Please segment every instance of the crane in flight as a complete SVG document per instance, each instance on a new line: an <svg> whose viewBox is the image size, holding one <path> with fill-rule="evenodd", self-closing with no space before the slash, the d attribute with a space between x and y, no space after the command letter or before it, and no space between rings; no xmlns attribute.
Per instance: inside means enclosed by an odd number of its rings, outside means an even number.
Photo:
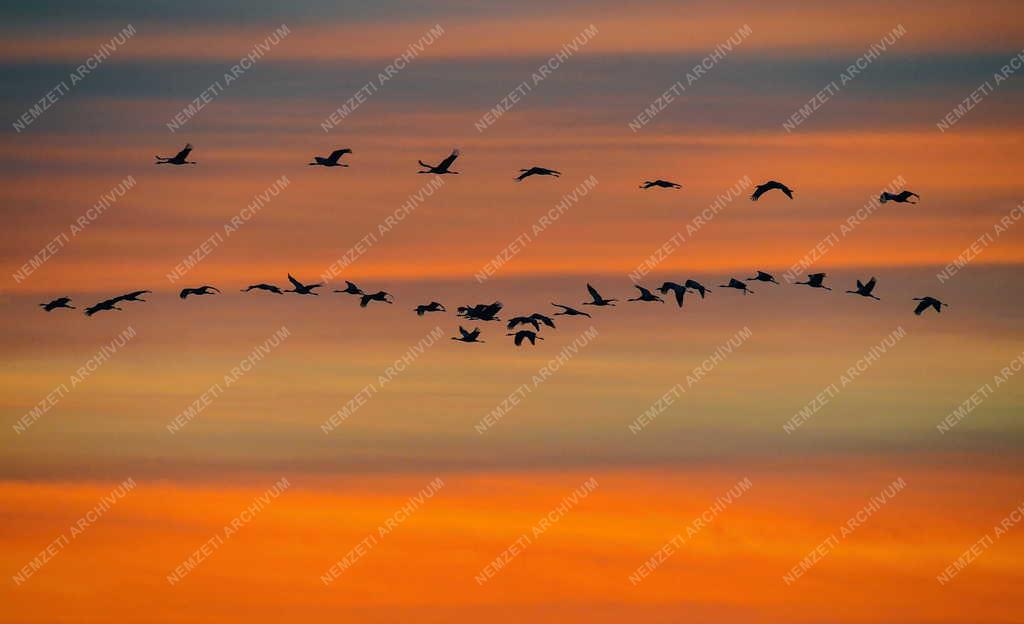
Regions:
<svg viewBox="0 0 1024 624"><path fill-rule="evenodd" d="M872 277L867 283L863 283L858 279L856 282L856 290L849 290L845 292L849 294L854 294L877 300L881 299L873 294L872 294L877 282L876 278Z"/></svg>
<svg viewBox="0 0 1024 624"><path fill-rule="evenodd" d="M824 278L828 275L825 273L816 273L807 275L808 280L803 282L797 281L793 284L802 285L807 285L813 288L822 288L831 291L831 288L823 285Z"/></svg>
<svg viewBox="0 0 1024 624"><path fill-rule="evenodd" d="M607 306L613 306L617 299L605 299L600 294L589 282L587 285L587 289L593 301L585 302L582 305L591 305L600 307Z"/></svg>
<svg viewBox="0 0 1024 624"><path fill-rule="evenodd" d="M448 311L440 302L433 301L428 304L421 304L416 307L415 311L418 316L423 316L427 312ZM344 291L335 291L339 293Z"/></svg>
<svg viewBox="0 0 1024 624"><path fill-rule="evenodd" d="M313 158L313 162L308 163L309 166L340 167L349 167L349 165L338 162L342 156L353 152L348 148L343 148L332 151L327 157L315 156Z"/></svg>
<svg viewBox="0 0 1024 624"><path fill-rule="evenodd" d="M767 192L771 190L779 190L785 194L789 199L793 200L793 190L781 182L771 180L756 186L754 192L751 196L751 201L756 201Z"/></svg>
<svg viewBox="0 0 1024 624"><path fill-rule="evenodd" d="M530 169L520 169L521 174L514 179L518 182L520 182L526 178L535 175L542 175L547 176L560 177L561 172L554 170L536 166L532 166Z"/></svg>
<svg viewBox="0 0 1024 624"><path fill-rule="evenodd" d="M916 201L910 201L910 198L915 198L920 199L919 195L908 190L905 190L897 194L886 192L882 192L879 198L879 203L886 203L890 201L898 203L905 203L916 204Z"/></svg>
<svg viewBox="0 0 1024 624"><path fill-rule="evenodd" d="M735 278L730 278L729 284L719 284L720 287L732 288L737 289L743 291L744 295L755 292L747 287L746 283Z"/></svg>
<svg viewBox="0 0 1024 624"><path fill-rule="evenodd" d="M656 302L664 303L664 299L654 294L648 289L639 285L635 285L633 286L641 292L636 298L628 298L627 301Z"/></svg>
<svg viewBox="0 0 1024 624"><path fill-rule="evenodd" d="M480 328L475 328L471 331L468 331L460 325L459 328L460 336L450 338L453 340L469 343L482 343L486 341L479 340L480 332Z"/></svg>
<svg viewBox="0 0 1024 624"><path fill-rule="evenodd" d="M553 315L582 316L590 318L592 317L589 313L578 310L572 307L559 304L551 302L551 305L562 310L562 311L554 313Z"/></svg>
<svg viewBox="0 0 1024 624"><path fill-rule="evenodd" d="M323 285L320 283L307 285L300 282L289 273L287 277L289 281L295 288L285 290L284 292L294 292L301 295L317 295L319 294L312 291L317 288Z"/></svg>
<svg viewBox="0 0 1024 624"><path fill-rule="evenodd" d="M458 149L454 149L451 154L435 166L430 165L419 159L418 164L426 169L416 173L430 173L439 175L450 174L457 174L460 172L451 171L450 168L460 153Z"/></svg>
<svg viewBox="0 0 1024 624"><path fill-rule="evenodd" d="M244 289L240 289L240 292L248 292L255 289L262 290L277 294L283 294L283 292L278 286L270 284L262 283L257 284L253 284Z"/></svg>
<svg viewBox="0 0 1024 624"><path fill-rule="evenodd" d="M174 165L197 164L196 162L187 160L187 159L193 148L191 144L187 143L184 148L172 157L155 156L156 161L155 164L170 164Z"/></svg>
<svg viewBox="0 0 1024 624"><path fill-rule="evenodd" d="M390 294L384 291L380 291L370 294L362 294L360 301L360 307L366 308L370 302L375 301L384 302L390 304L394 304L393 298Z"/></svg>
<svg viewBox="0 0 1024 624"><path fill-rule="evenodd" d="M706 292L711 292L709 288L707 288L698 282L692 279L687 279L684 285L687 289L697 291L702 299L704 299Z"/></svg>
<svg viewBox="0 0 1024 624"><path fill-rule="evenodd" d="M937 313L941 313L942 306L948 307L948 304L946 304L937 299L929 296L918 298L913 298L914 301L918 301L920 302L916 307L914 311L915 315L920 315L929 308L933 308Z"/></svg>
<svg viewBox="0 0 1024 624"><path fill-rule="evenodd" d="M646 181L638 188L645 190L653 187L673 189L680 189L682 188L680 184L660 179L657 179L653 181Z"/></svg>
<svg viewBox="0 0 1024 624"><path fill-rule="evenodd" d="M77 309L73 306L69 305L72 299L68 297L59 297L47 303L43 303L37 304L47 312L50 312L57 308Z"/></svg>
<svg viewBox="0 0 1024 624"><path fill-rule="evenodd" d="M508 333L509 336L514 336L514 342L516 346L521 346L524 340L529 340L530 344L535 346L537 340L543 340L543 337L538 336L535 331L528 330L520 330L513 333Z"/></svg>
<svg viewBox="0 0 1024 624"><path fill-rule="evenodd" d="M334 292L338 293L342 293L356 295L362 295L365 293L358 286L351 282L346 280L346 288L341 290L335 289Z"/></svg>
<svg viewBox="0 0 1024 624"><path fill-rule="evenodd" d="M686 286L673 282L665 281L657 290L663 294L667 294L669 291L673 291L678 307L682 307L684 302L684 296L687 290Z"/></svg>
<svg viewBox="0 0 1024 624"><path fill-rule="evenodd" d="M183 300L192 294L197 296L202 295L219 294L221 291L215 287L208 285L204 285L196 288L185 288L180 291L179 296Z"/></svg>

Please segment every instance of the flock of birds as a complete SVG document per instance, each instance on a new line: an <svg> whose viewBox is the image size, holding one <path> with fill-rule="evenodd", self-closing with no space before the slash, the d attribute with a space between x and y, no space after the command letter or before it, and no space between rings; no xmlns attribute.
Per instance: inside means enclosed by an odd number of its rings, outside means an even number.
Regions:
<svg viewBox="0 0 1024 624"><path fill-rule="evenodd" d="M592 316L567 304L551 303L558 310L549 315L537 312L524 316L511 317L505 325L516 346L520 346L526 341L535 346L542 327L556 328L553 316ZM639 291L636 297L625 299L630 302L666 302L653 291L666 295L671 292L678 307L682 307L686 292L695 292L703 300L710 289L693 279L687 279L682 284L668 281L653 290L640 285L633 285ZM249 285L240 292L259 290L279 295L290 293L302 295L318 295L315 289L323 287L322 283L305 284L288 273L291 289L283 289L275 284L261 283ZM497 302L458 307L456 315L469 321L501 321L498 315L504 306ZM140 297L153 291L138 290L98 302L85 308L84 315L91 316L101 311L123 310L117 305L123 302L146 302ZM359 306L365 308L373 302L394 304L394 297L386 291L367 292L352 282L346 280L346 288L333 292L359 296ZM740 290L744 295L755 292L748 287L748 282L779 283L770 273L758 270L754 276L741 280L734 277L718 287ZM454 150L435 166L418 160L421 170L416 173L437 175L458 174L450 169L459 155L459 150ZM353 152L350 148L333 150L328 156L314 156L310 166L349 167L340 161L343 156ZM782 182L771 180L757 186L749 199L756 201L767 192L777 190L792 200L794 191ZM193 148L187 143L184 148L172 157L156 156L156 164L193 165L198 163L188 160ZM912 298L918 302L913 312L919 316L932 307L937 313L949 305L930 296ZM589 282L586 288L591 299L580 304L598 307L614 306L618 299L605 298ZM879 202L914 203L920 196L905 189L899 193L882 192ZM874 276L866 282L856 281L856 288L844 292L876 300L881 299L873 294L877 281ZM211 285L183 288L178 295L182 300L196 296L220 294L221 290ZM543 167L533 166L525 169L514 179L518 182L535 175L559 177L561 172ZM452 340L469 343L481 343L479 326L469 330L460 325L459 332ZM806 281L798 281L794 284L832 291L824 283L827 273L808 274ZM47 312L59 309L75 309L69 297L61 297L39 305ZM419 316L432 312L448 312L444 305L436 301L418 305L413 310ZM682 185L671 181L657 179L644 182L639 188L681 189Z"/></svg>

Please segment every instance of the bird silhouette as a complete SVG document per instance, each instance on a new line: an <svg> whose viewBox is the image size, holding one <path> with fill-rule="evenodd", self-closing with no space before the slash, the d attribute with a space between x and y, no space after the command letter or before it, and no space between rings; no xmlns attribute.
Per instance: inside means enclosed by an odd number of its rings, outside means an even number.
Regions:
<svg viewBox="0 0 1024 624"><path fill-rule="evenodd" d="M483 343L484 341L478 339L480 335L480 328L474 328L472 332L468 331L460 325L459 328L460 336L450 338L453 340L470 343L474 342Z"/></svg>
<svg viewBox="0 0 1024 624"><path fill-rule="evenodd" d="M448 311L440 302L433 301L428 304L424 304L418 305L415 309L416 314L419 316L423 316L427 312ZM335 291L339 293L344 291Z"/></svg>
<svg viewBox="0 0 1024 624"><path fill-rule="evenodd" d="M151 294L152 291L146 290L138 290L115 297L114 300L115 302L126 301L145 302L147 300L141 299L141 295L146 294Z"/></svg>
<svg viewBox="0 0 1024 624"><path fill-rule="evenodd" d="M606 306L613 306L617 299L604 299L592 285L588 283L587 285L587 289L592 298L592 301L583 303L583 305Z"/></svg>
<svg viewBox="0 0 1024 624"><path fill-rule="evenodd" d="M307 163L310 166L339 167L348 167L348 164L339 163L339 159L345 154L352 153L352 150L347 148L341 148L333 151L328 157L314 156L314 162Z"/></svg>
<svg viewBox="0 0 1024 624"><path fill-rule="evenodd" d="M676 189L681 189L681 185L673 182L660 179L652 181L645 181L639 188L646 190L654 187Z"/></svg>
<svg viewBox="0 0 1024 624"><path fill-rule="evenodd" d="M628 298L627 301L656 302L664 303L663 299L654 294L648 289L639 285L634 285L640 292L640 296L633 298Z"/></svg>
<svg viewBox="0 0 1024 624"><path fill-rule="evenodd" d="M318 293L313 292L314 289L323 286L321 283L305 285L296 279L289 273L287 277L289 281L295 288L283 290L286 292L294 292L301 295L318 295Z"/></svg>
<svg viewBox="0 0 1024 624"><path fill-rule="evenodd" d="M390 294L384 291L380 291L370 294L362 294L360 301L360 307L367 307L370 302L375 301L384 302L390 304L394 303L393 299Z"/></svg>
<svg viewBox="0 0 1024 624"><path fill-rule="evenodd" d="M508 333L509 336L514 336L514 342L516 346L521 346L524 339L529 341L531 345L535 345L537 340L543 340L543 337L538 336L536 332L528 330L520 330L513 333Z"/></svg>
<svg viewBox="0 0 1024 624"><path fill-rule="evenodd" d="M888 192L882 192L879 198L879 203L886 203L890 201L898 203L905 203L916 204L916 201L910 201L911 196L912 197L920 199L920 196L908 190L905 190L897 194L893 194Z"/></svg>
<svg viewBox="0 0 1024 624"><path fill-rule="evenodd" d="M172 157L155 156L156 162L155 164L170 164L174 165L197 164L196 162L187 160L188 157L193 148L191 144L187 143L184 148Z"/></svg>
<svg viewBox="0 0 1024 624"><path fill-rule="evenodd" d="M514 329L516 326L521 324L526 325L532 325L535 331L540 331L540 323L538 320L528 316L517 316L510 319L507 323L506 327L510 330Z"/></svg>
<svg viewBox="0 0 1024 624"><path fill-rule="evenodd" d="M501 320L497 316L498 312L502 309L503 304L497 301L490 304L479 304L472 306L461 306L457 308L457 316L473 320L486 321L492 321Z"/></svg>
<svg viewBox="0 0 1024 624"><path fill-rule="evenodd" d="M746 281L757 281L771 283L778 285L779 284L774 277L774 276L768 273L758 270L755 276L746 279Z"/></svg>
<svg viewBox="0 0 1024 624"><path fill-rule="evenodd" d="M813 288L822 288L830 291L833 289L823 285L824 278L828 275L825 273L816 273L807 275L807 281L802 282L798 281L793 283L800 285L807 285Z"/></svg>
<svg viewBox="0 0 1024 624"><path fill-rule="evenodd" d="M551 328L556 328L555 324L552 318L540 313L532 313L529 318L538 321L547 326Z"/></svg>
<svg viewBox="0 0 1024 624"><path fill-rule="evenodd" d="M180 291L179 296L183 300L192 295L206 295L220 293L221 291L214 287L209 285L205 285L195 288L185 288Z"/></svg>
<svg viewBox="0 0 1024 624"><path fill-rule="evenodd" d="M253 284L244 289L239 290L242 292L248 292L255 289L264 290L272 293L279 294L283 294L283 292L278 286L270 284L262 283L257 284Z"/></svg>
<svg viewBox="0 0 1024 624"><path fill-rule="evenodd" d="M936 313L940 313L943 306L948 307L948 305L930 296L926 296L919 298L913 298L914 301L918 301L920 302L916 307L914 311L915 315L920 315L930 307L935 309Z"/></svg>
<svg viewBox="0 0 1024 624"><path fill-rule="evenodd" d="M551 305L555 307L559 308L563 311L554 313L553 315L582 316L590 318L591 316L590 314L565 305L554 303L552 301Z"/></svg>
<svg viewBox="0 0 1024 624"><path fill-rule="evenodd" d="M667 294L669 291L673 291L678 307L682 307L684 302L684 296L687 289L685 285L681 285L677 283L666 281L657 290L663 294Z"/></svg>
<svg viewBox="0 0 1024 624"><path fill-rule="evenodd" d="M867 283L863 283L858 279L856 282L856 290L849 290L845 293L851 294L855 294L877 300L880 300L880 298L872 294L877 282L876 278L872 277Z"/></svg>
<svg viewBox="0 0 1024 624"><path fill-rule="evenodd" d="M460 172L450 171L450 167L453 163L460 153L458 149L454 149L451 154L435 166L430 165L420 160L417 162L423 167L427 169L416 173L430 173L439 175L448 174L457 174Z"/></svg>
<svg viewBox="0 0 1024 624"><path fill-rule="evenodd" d="M783 192L789 199L793 199L793 191L784 184L773 180L771 180L760 185L757 185L754 192L751 196L751 200L756 201L765 193L771 190L777 189Z"/></svg>
<svg viewBox="0 0 1024 624"><path fill-rule="evenodd" d="M520 169L521 174L514 179L517 181L521 181L528 177L535 175L543 175L547 176L560 177L561 172L542 167L534 166L528 169Z"/></svg>
<svg viewBox="0 0 1024 624"><path fill-rule="evenodd" d="M688 289L697 291L702 299L705 298L706 292L711 292L709 288L707 288L698 282L691 279L687 279L684 285Z"/></svg>
<svg viewBox="0 0 1024 624"><path fill-rule="evenodd" d="M334 292L341 293L356 295L362 295L365 293L358 286L351 282L346 280L346 288L342 290L335 289Z"/></svg>
<svg viewBox="0 0 1024 624"><path fill-rule="evenodd" d="M735 278L730 278L729 284L719 284L720 287L734 288L743 291L745 296L748 293L753 293L754 291L750 290L745 283Z"/></svg>
<svg viewBox="0 0 1024 624"><path fill-rule="evenodd" d="M73 306L69 305L71 298L67 297L59 297L47 303L37 304L47 312L51 311L58 308L77 309Z"/></svg>
<svg viewBox="0 0 1024 624"><path fill-rule="evenodd" d="M107 299L86 308L84 312L86 316L91 316L101 311L105 311L114 310L121 311L122 309L116 306L117 300L115 299Z"/></svg>

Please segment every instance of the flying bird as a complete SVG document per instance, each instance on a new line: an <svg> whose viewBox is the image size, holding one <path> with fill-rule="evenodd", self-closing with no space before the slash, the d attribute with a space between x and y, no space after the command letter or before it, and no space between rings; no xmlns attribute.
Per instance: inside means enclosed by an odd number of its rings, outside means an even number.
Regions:
<svg viewBox="0 0 1024 624"><path fill-rule="evenodd" d="M639 188L646 190L654 187L676 189L681 189L681 185L673 182L660 179L652 181L645 181Z"/></svg>
<svg viewBox="0 0 1024 624"><path fill-rule="evenodd" d="M587 289L592 298L592 301L583 303L583 305L606 306L614 306L614 302L618 299L604 299L593 286L588 283L587 285Z"/></svg>
<svg viewBox="0 0 1024 624"><path fill-rule="evenodd" d="M897 194L893 194L888 192L882 192L879 198L880 203L887 203L889 200L897 203L905 203L916 204L916 201L910 201L911 196L912 197L920 199L919 195L913 192L905 190Z"/></svg>
<svg viewBox="0 0 1024 624"><path fill-rule="evenodd" d="M141 295L146 294L151 294L152 291L146 290L138 290L115 297L114 300L115 302L126 301L131 301L144 302L147 300L141 299Z"/></svg>
<svg viewBox="0 0 1024 624"><path fill-rule="evenodd" d="M684 302L684 296L687 290L685 285L681 285L673 282L664 282L657 290L663 294L667 294L671 290L674 294L678 307L682 307Z"/></svg>
<svg viewBox="0 0 1024 624"><path fill-rule="evenodd" d="M877 300L880 300L880 298L872 294L877 282L876 278L872 277L867 283L863 283L858 279L856 282L856 290L848 290L846 293L859 295Z"/></svg>
<svg viewBox="0 0 1024 624"><path fill-rule="evenodd" d="M450 167L453 163L460 153L458 149L454 149L451 154L435 166L430 165L420 160L418 162L420 166L421 166L427 169L416 173L430 173L439 175L448 174L457 174L460 172L450 171Z"/></svg>
<svg viewBox="0 0 1024 624"><path fill-rule="evenodd" d="M554 303L552 301L551 305L555 307L559 308L563 311L554 313L553 315L584 316L590 318L591 316L590 314L565 305Z"/></svg>
<svg viewBox="0 0 1024 624"><path fill-rule="evenodd" d="M37 304L47 312L51 311L58 308L77 309L73 306L69 305L71 298L67 297L59 297L47 303Z"/></svg>
<svg viewBox="0 0 1024 624"><path fill-rule="evenodd" d="M555 328L555 324L552 318L542 314L538 313L532 313L529 318L538 321L547 326L551 328Z"/></svg>
<svg viewBox="0 0 1024 624"><path fill-rule="evenodd" d="M800 285L807 285L813 288L822 288L831 291L831 288L823 285L824 278L828 275L825 273L816 273L807 275L807 281L802 282L798 281L793 283Z"/></svg>
<svg viewBox="0 0 1024 624"><path fill-rule="evenodd" d="M342 290L335 289L334 292L341 293L351 294L356 295L363 295L364 293L358 286L351 282L346 280L346 288Z"/></svg>
<svg viewBox="0 0 1024 624"><path fill-rule="evenodd" d="M473 320L488 321L500 320L497 316L498 312L502 309L503 304L497 301L490 304L479 304L472 306L461 306L457 308L457 316Z"/></svg>
<svg viewBox="0 0 1024 624"><path fill-rule="evenodd" d="M734 288L743 291L745 296L748 293L753 293L754 291L750 290L745 283L741 281L734 278L731 278L728 284L719 284L720 287Z"/></svg>
<svg viewBox="0 0 1024 624"><path fill-rule="evenodd" d="M174 165L197 164L196 162L187 160L188 157L193 148L191 144L187 143L184 148L172 157L155 156L156 162L155 164L170 164Z"/></svg>
<svg viewBox="0 0 1024 624"><path fill-rule="evenodd" d="M314 156L314 162L307 163L310 166L341 167L348 167L348 164L339 163L339 159L345 154L352 153L352 150L348 148L341 148L333 151L328 157Z"/></svg>
<svg viewBox="0 0 1024 624"><path fill-rule="evenodd" d="M507 323L507 329L512 330L518 325L522 324L525 325L532 325L535 331L540 331L540 325L539 321L531 317L525 316L518 316L510 319Z"/></svg>
<svg viewBox="0 0 1024 624"><path fill-rule="evenodd" d="M367 307L371 301L378 301L391 304L394 303L393 299L390 294L384 291L380 291L370 294L362 294L360 302L360 307Z"/></svg>
<svg viewBox="0 0 1024 624"><path fill-rule="evenodd" d="M313 292L314 289L322 286L321 283L305 285L296 279L289 273L287 276L288 279L295 288L285 290L284 292L294 292L303 295L318 295L318 293Z"/></svg>
<svg viewBox="0 0 1024 624"><path fill-rule="evenodd" d="M206 295L220 293L221 291L214 287L209 285L205 285L195 288L185 288L180 291L179 296L183 300L192 295Z"/></svg>
<svg viewBox="0 0 1024 624"><path fill-rule="evenodd" d="M940 313L943 306L949 307L948 305L930 296L926 296L921 298L913 298L914 301L918 301L920 302L914 310L915 315L920 315L930 307L935 309L936 313Z"/></svg>
<svg viewBox="0 0 1024 624"><path fill-rule="evenodd" d="M746 281L755 281L766 282L775 284L779 284L776 280L771 274L758 270L756 275L752 277L747 279Z"/></svg>
<svg viewBox="0 0 1024 624"><path fill-rule="evenodd" d="M771 190L777 189L783 192L789 199L793 199L793 191L784 184L773 180L772 180L760 185L757 185L754 192L751 196L751 200L756 201L765 193Z"/></svg>
<svg viewBox="0 0 1024 624"><path fill-rule="evenodd" d="M277 294L283 294L283 292L278 286L270 284L262 283L257 284L253 284L244 289L239 290L242 292L248 292L255 289L263 290Z"/></svg>
<svg viewBox="0 0 1024 624"><path fill-rule="evenodd" d="M702 299L705 298L705 293L710 291L710 290L698 282L691 279L687 279L684 285L688 289L697 291Z"/></svg>
<svg viewBox="0 0 1024 624"><path fill-rule="evenodd" d="M98 312L103 311L116 310L120 311L122 309L116 306L117 300L115 299L107 299L86 308L84 312L86 316L91 316Z"/></svg>
<svg viewBox="0 0 1024 624"><path fill-rule="evenodd" d="M534 166L528 169L520 169L521 174L514 179L517 181L521 181L530 176L535 175L541 175L557 177L561 176L561 172L541 167Z"/></svg>
<svg viewBox="0 0 1024 624"><path fill-rule="evenodd" d="M419 316L423 316L427 312L448 311L440 302L433 301L428 304L424 304L418 305L415 309L416 314ZM343 291L335 291L338 292L345 292Z"/></svg>
<svg viewBox="0 0 1024 624"><path fill-rule="evenodd" d="M520 330L513 333L508 333L509 336L514 336L514 342L516 346L521 346L524 339L529 340L530 344L535 346L537 340L543 340L543 337L538 336L536 332L528 330Z"/></svg>
<svg viewBox="0 0 1024 624"><path fill-rule="evenodd" d="M639 285L633 285L641 292L638 297L626 299L629 301L658 302L664 303L663 299L654 294L648 289Z"/></svg>
<svg viewBox="0 0 1024 624"><path fill-rule="evenodd" d="M484 341L478 339L480 335L480 328L474 328L472 332L468 331L460 325L459 328L460 336L450 338L453 340L470 343L475 342L483 343Z"/></svg>

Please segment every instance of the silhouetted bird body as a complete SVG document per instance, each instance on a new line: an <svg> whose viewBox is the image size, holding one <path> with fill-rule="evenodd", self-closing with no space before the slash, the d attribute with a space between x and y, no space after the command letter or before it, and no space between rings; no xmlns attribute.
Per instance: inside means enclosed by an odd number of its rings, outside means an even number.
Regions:
<svg viewBox="0 0 1024 624"><path fill-rule="evenodd" d="M663 294L667 294L669 291L673 291L678 307L682 307L684 302L684 296L686 292L686 286L672 282L664 282L657 290Z"/></svg>
<svg viewBox="0 0 1024 624"><path fill-rule="evenodd" d="M735 278L731 278L728 284L720 284L720 287L732 288L737 289L743 291L744 295L755 292L747 287L746 283Z"/></svg>
<svg viewBox="0 0 1024 624"><path fill-rule="evenodd" d="M315 156L313 157L314 161L307 164L310 166L338 167L347 167L350 165L341 163L338 160L345 154L352 153L352 150L347 148L334 150L328 157Z"/></svg>
<svg viewBox="0 0 1024 624"><path fill-rule="evenodd" d="M532 313L529 318L538 321L547 326L551 328L555 328L555 324L552 318L542 314L538 313Z"/></svg>
<svg viewBox="0 0 1024 624"><path fill-rule="evenodd" d="M493 321L500 320L497 315L503 307L503 303L497 301L490 304L479 304L472 306L461 306L457 308L457 316L472 320L487 321Z"/></svg>
<svg viewBox="0 0 1024 624"><path fill-rule="evenodd" d="M278 286L264 283L260 283L258 284L253 284L244 289L241 289L241 292L248 292L255 289L262 290L277 294L283 294L283 292Z"/></svg>
<svg viewBox="0 0 1024 624"><path fill-rule="evenodd" d="M916 307L914 311L915 315L920 315L929 308L933 308L937 313L941 313L942 306L949 306L935 298L928 296L920 298L913 298L914 301L918 301L920 302Z"/></svg>
<svg viewBox="0 0 1024 624"><path fill-rule="evenodd" d="M147 300L141 299L141 295L146 294L151 294L152 291L146 290L138 290L115 297L114 302L125 301L145 302Z"/></svg>
<svg viewBox="0 0 1024 624"><path fill-rule="evenodd" d="M917 198L921 198L917 194L907 190L905 190L897 194L893 194L888 192L882 192L879 198L880 203L886 203L890 201L898 203L905 203L916 204L916 201L910 201L910 197Z"/></svg>
<svg viewBox="0 0 1024 624"><path fill-rule="evenodd" d="M778 285L779 284L774 277L774 276L768 273L758 270L755 276L749 278L745 281L757 281L771 283Z"/></svg>
<svg viewBox="0 0 1024 624"><path fill-rule="evenodd" d="M655 302L665 302L662 298L655 295L648 289L639 285L633 285L641 292L638 297L626 299L628 301Z"/></svg>
<svg viewBox="0 0 1024 624"><path fill-rule="evenodd" d="M155 164L170 164L174 165L197 164L196 162L187 160L188 157L193 148L189 142L182 150L172 157L155 156L156 162Z"/></svg>
<svg viewBox="0 0 1024 624"><path fill-rule="evenodd" d="M53 311L55 309L60 308L75 309L75 307L70 305L71 299L68 297L59 297L47 303L37 304L47 312Z"/></svg>
<svg viewBox="0 0 1024 624"><path fill-rule="evenodd" d="M751 196L751 200L756 201L764 194L769 191L777 189L783 192L789 199L793 199L793 191L784 184L773 180L771 180L760 185L757 185L754 192Z"/></svg>
<svg viewBox="0 0 1024 624"><path fill-rule="evenodd" d="M617 299L604 299L592 285L588 283L587 285L587 289L592 298L592 301L584 302L583 305L592 305L601 307L606 306L613 306Z"/></svg>
<svg viewBox="0 0 1024 624"><path fill-rule="evenodd" d="M415 309L416 315L423 316L427 312L447 311L446 309L440 302L433 301L428 304L424 304L418 305Z"/></svg>
<svg viewBox="0 0 1024 624"><path fill-rule="evenodd" d="M561 176L561 172L541 167L534 166L528 169L520 169L521 174L514 179L517 181L521 181L530 176L535 175L541 175L557 177Z"/></svg>
<svg viewBox="0 0 1024 624"><path fill-rule="evenodd" d="M180 291L179 296L181 299L185 299L189 296L194 295L198 296L201 295L207 295L220 293L219 289L209 285L205 285L195 288L185 288Z"/></svg>
<svg viewBox="0 0 1024 624"><path fill-rule="evenodd" d="M543 340L543 338L538 336L536 332L528 330L520 330L513 333L508 333L509 336L514 336L514 342L516 346L521 346L524 340L529 340L531 345L535 345L537 340Z"/></svg>
<svg viewBox="0 0 1024 624"><path fill-rule="evenodd" d="M346 280L346 288L342 290L335 289L333 292L350 294L355 295L361 295L366 294L358 286L351 282Z"/></svg>
<svg viewBox="0 0 1024 624"><path fill-rule="evenodd" d="M684 284L687 289L694 290L698 292L702 300L705 297L706 292L711 292L709 288L707 288L698 282L689 278Z"/></svg>
<svg viewBox="0 0 1024 624"><path fill-rule="evenodd" d="M390 294L384 291L380 291L370 294L362 294L360 302L360 307L367 307L370 302L375 301L384 302L389 304L393 303L393 299Z"/></svg>
<svg viewBox="0 0 1024 624"><path fill-rule="evenodd" d="M849 290L845 293L851 294L855 294L877 300L880 300L880 298L872 294L877 282L876 278L872 277L866 284L861 282L860 279L856 280L856 290Z"/></svg>
<svg viewBox="0 0 1024 624"><path fill-rule="evenodd" d="M98 312L103 311L116 310L120 311L122 309L116 306L117 300L115 299L107 299L86 308L84 312L86 316L91 316Z"/></svg>
<svg viewBox="0 0 1024 624"><path fill-rule="evenodd" d="M451 171L450 168L460 153L458 149L451 151L451 154L435 166L430 165L420 160L417 162L426 169L416 173L428 173L440 175L449 174L457 174L460 172Z"/></svg>
<svg viewBox="0 0 1024 624"><path fill-rule="evenodd" d="M552 306L556 307L561 309L563 311L554 313L554 315L582 316L590 318L591 316L590 314L576 309L572 307L559 304L555 303L551 303Z"/></svg>
<svg viewBox="0 0 1024 624"><path fill-rule="evenodd" d="M673 182L660 179L652 181L646 181L638 188L645 189L649 189L653 187L675 189L681 189L681 185Z"/></svg>
<svg viewBox="0 0 1024 624"><path fill-rule="evenodd" d="M307 295L318 295L318 293L313 292L315 288L322 287L321 283L307 285L300 282L289 273L287 277L289 281L294 287L283 292L295 292L296 294Z"/></svg>
<svg viewBox="0 0 1024 624"><path fill-rule="evenodd" d="M460 336L450 338L453 340L470 343L475 342L483 343L485 341L479 340L480 332L480 328L474 328L471 332L466 330L460 324L459 328Z"/></svg>
<svg viewBox="0 0 1024 624"><path fill-rule="evenodd" d="M831 291L831 288L823 285L824 278L828 275L825 273L816 273L812 274L808 274L808 280L803 282L798 281L793 283L800 285L807 285L813 288L822 288Z"/></svg>

